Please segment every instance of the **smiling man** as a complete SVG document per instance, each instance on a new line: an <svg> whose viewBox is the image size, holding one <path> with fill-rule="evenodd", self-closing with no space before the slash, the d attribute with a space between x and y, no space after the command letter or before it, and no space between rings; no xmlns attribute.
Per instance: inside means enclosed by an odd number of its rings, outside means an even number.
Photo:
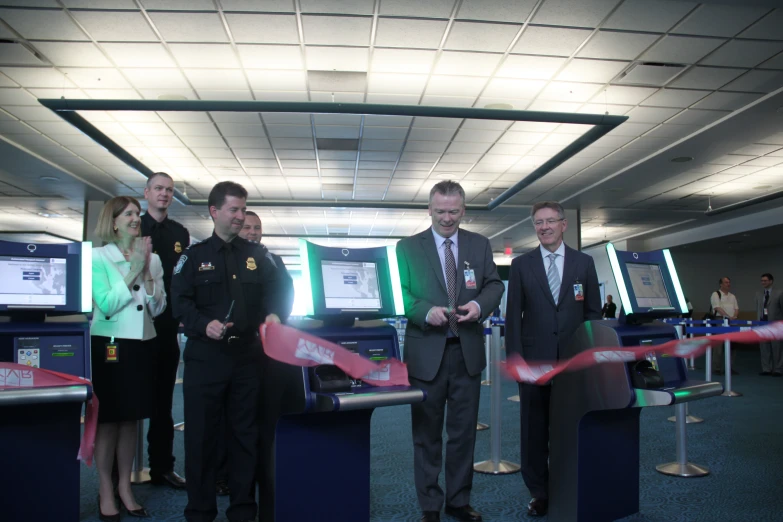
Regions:
<svg viewBox="0 0 783 522"><path fill-rule="evenodd" d="M506 323L506 341L507 353L518 353L527 361L557 361L561 348L565 346L576 329L583 321L601 319L601 299L596 270L592 257L564 245L563 236L568 226L563 207L558 202L544 201L533 205L531 217L541 246L514 259L510 268ZM544 516L548 510L550 385L540 386L519 383L521 431L521 469L524 481L533 497L528 504L528 513L532 516Z"/></svg>
<svg viewBox="0 0 783 522"><path fill-rule="evenodd" d="M457 182L443 181L435 185L430 192L429 205L432 226L425 231L400 241L396 247L407 322L404 359L407 364L411 385L427 391L427 401L411 405L414 452L414 479L423 522L437 522L445 499L445 513L462 521L482 521L482 516L470 506L481 372L486 365L482 321L498 307L505 288L498 275L488 238L459 228L460 222L465 213L465 192ZM448 438L445 471L446 496L437 482L441 468L443 423L448 403L446 429Z"/></svg>

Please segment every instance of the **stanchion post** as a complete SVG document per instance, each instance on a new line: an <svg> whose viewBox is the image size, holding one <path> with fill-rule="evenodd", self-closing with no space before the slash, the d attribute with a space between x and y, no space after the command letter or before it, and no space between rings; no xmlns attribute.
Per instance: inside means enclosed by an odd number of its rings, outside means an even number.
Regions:
<svg viewBox="0 0 783 522"><path fill-rule="evenodd" d="M724 341L724 359L725 381L724 388L725 390L722 394L722 396L733 397L737 397L742 396L742 394L732 390L731 359L731 342L727 340L728 341Z"/></svg>
<svg viewBox="0 0 783 522"><path fill-rule="evenodd" d="M486 319L483 324L484 331L485 347L485 360L487 361L487 365L485 368L485 377L481 384L485 386L491 385L491 381L490 358L491 334L485 332L491 328L491 323L490 319Z"/></svg>
<svg viewBox="0 0 783 522"><path fill-rule="evenodd" d="M144 420L142 419L137 422L137 435L135 457L133 467L131 474L131 484L142 484L150 481L149 469L144 467Z"/></svg>
<svg viewBox="0 0 783 522"><path fill-rule="evenodd" d="M687 455L686 420L686 412L685 403L680 403L675 405L676 421L676 461L656 466L656 470L663 474L681 477L697 477L704 476L709 474L709 469L705 467L688 462Z"/></svg>
<svg viewBox="0 0 783 522"><path fill-rule="evenodd" d="M501 460L501 389L500 373L501 347L500 326L492 326L490 370L490 379L493 383L491 387L491 415L490 422L492 426L490 442L490 460L485 461L474 464L474 471L487 474L500 475L515 473L520 470L521 465Z"/></svg>
<svg viewBox="0 0 783 522"><path fill-rule="evenodd" d="M689 403L685 403L685 407L686 421L687 424L691 424L700 423L704 421L704 419L690 415L689 412ZM676 415L668 418L667 420L671 422L676 422Z"/></svg>

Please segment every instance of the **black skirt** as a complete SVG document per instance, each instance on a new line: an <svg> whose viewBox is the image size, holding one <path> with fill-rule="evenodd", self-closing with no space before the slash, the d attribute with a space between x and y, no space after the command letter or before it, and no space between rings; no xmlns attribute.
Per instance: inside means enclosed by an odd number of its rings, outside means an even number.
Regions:
<svg viewBox="0 0 783 522"><path fill-rule="evenodd" d="M151 417L154 413L155 403L154 393L156 376L156 362L155 351L157 347L156 338L147 341L114 338L118 351L118 362L106 362L106 345L111 338L99 336L91 336L92 381L95 394L98 398L99 404L98 423L110 423L139 420Z"/></svg>

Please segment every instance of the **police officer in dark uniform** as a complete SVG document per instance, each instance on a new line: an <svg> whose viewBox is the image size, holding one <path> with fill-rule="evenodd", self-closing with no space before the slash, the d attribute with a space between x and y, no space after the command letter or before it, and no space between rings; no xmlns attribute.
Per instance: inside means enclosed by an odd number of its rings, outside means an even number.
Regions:
<svg viewBox="0 0 783 522"><path fill-rule="evenodd" d="M182 253L190 244L190 235L186 228L177 222L168 218L167 211L173 200L174 182L169 174L162 172L156 172L148 179L144 193L148 206L147 211L141 218L142 235L151 237L153 251L160 257L164 274L163 279L168 303L165 311L154 320L158 348L156 352L158 377L155 393L157 409L150 419L147 436L151 482L155 484L164 484L177 488L185 488L185 480L174 471L175 459L173 453L174 432L172 412L173 395L180 356L178 337L178 321L172 316L171 291L172 272Z"/></svg>
<svg viewBox="0 0 783 522"><path fill-rule="evenodd" d="M188 340L184 354L185 368L184 385L186 475L188 499L185 516L189 522L212 522L217 515L216 486L217 458L216 450L222 415L227 415L230 431L228 473L231 502L226 514L230 522L255 520L257 509L255 498L255 476L258 453L262 347L257 333L262 322L278 322L279 284L278 273L258 245L237 237L245 218L247 192L241 185L231 182L220 182L211 190L208 201L209 211L214 223L214 233L209 239L193 245L183 254L175 268L172 283L172 301L175 315L184 325Z"/></svg>

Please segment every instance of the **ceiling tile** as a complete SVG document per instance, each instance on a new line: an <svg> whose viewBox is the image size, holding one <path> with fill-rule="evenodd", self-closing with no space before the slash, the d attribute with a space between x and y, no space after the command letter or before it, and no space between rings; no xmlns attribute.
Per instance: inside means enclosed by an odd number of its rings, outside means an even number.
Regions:
<svg viewBox="0 0 783 522"><path fill-rule="evenodd" d="M750 28L740 34L740 37L754 39L766 39L783 40L783 35L780 29L783 25L783 9L778 8L774 10L764 18L750 27Z"/></svg>
<svg viewBox="0 0 783 522"><path fill-rule="evenodd" d="M457 15L457 19L466 19L490 21L513 22L524 22L530 14L537 2L534 0L463 0Z"/></svg>
<svg viewBox="0 0 783 522"><path fill-rule="evenodd" d="M584 103L594 96L599 89L603 86L599 84L576 83L570 82L550 82L538 96L538 100L558 101L578 103Z"/></svg>
<svg viewBox="0 0 783 522"><path fill-rule="evenodd" d="M192 10L194 11L205 10L209 11L214 10L214 3L210 0L143 0L144 7L148 10Z"/></svg>
<svg viewBox="0 0 783 522"><path fill-rule="evenodd" d="M79 87L83 88L104 89L126 89L131 87L117 69L109 68L62 68L61 71L72 81Z"/></svg>
<svg viewBox="0 0 783 522"><path fill-rule="evenodd" d="M302 53L299 46L289 45L238 45L237 48L244 68L273 69L281 70L290 69L298 70L303 69Z"/></svg>
<svg viewBox="0 0 783 522"><path fill-rule="evenodd" d="M629 60L634 59L660 37L657 35L604 31L600 31L590 39L580 51L577 56L585 58L614 59L624 59Z"/></svg>
<svg viewBox="0 0 783 522"><path fill-rule="evenodd" d="M140 95L135 90L127 89L85 89L84 91L91 99L142 99Z"/></svg>
<svg viewBox="0 0 783 522"><path fill-rule="evenodd" d="M2 67L0 71L14 81L24 87L41 87L62 88L75 87L75 85L69 80L63 74L52 68L26 68Z"/></svg>
<svg viewBox="0 0 783 522"><path fill-rule="evenodd" d="M225 16L235 42L240 43L294 44L299 43L299 38L295 15L257 14L236 14L226 13ZM258 29L263 26L263 30Z"/></svg>
<svg viewBox="0 0 783 522"><path fill-rule="evenodd" d="M308 93L305 91L298 91L296 92L292 91L288 92L270 91L254 91L253 92L256 100L261 101L287 101L304 102L308 101Z"/></svg>
<svg viewBox="0 0 783 522"><path fill-rule="evenodd" d="M419 100L419 95L406 95L388 94L368 93L366 102L369 103L380 104L403 105L417 105Z"/></svg>
<svg viewBox="0 0 783 522"><path fill-rule="evenodd" d="M317 102L348 103L364 103L364 93L325 92L310 91L310 101Z"/></svg>
<svg viewBox="0 0 783 522"><path fill-rule="evenodd" d="M666 32L698 4L689 2L666 0L626 0L618 8L604 25L605 28L659 32Z"/></svg>
<svg viewBox="0 0 783 522"><path fill-rule="evenodd" d="M444 107L471 107L476 99L475 97L471 98L465 98L457 96L430 96L428 95L421 99L421 105L432 105Z"/></svg>
<svg viewBox="0 0 783 522"><path fill-rule="evenodd" d="M608 104L625 105L636 105L654 93L657 89L653 88L641 87L611 86L601 91L593 98L592 102L598 104L604 103Z"/></svg>
<svg viewBox="0 0 783 522"><path fill-rule="evenodd" d="M705 67L697 66L690 69L670 83L669 86L680 88L703 89L717 90L747 71L744 69Z"/></svg>
<svg viewBox="0 0 783 522"><path fill-rule="evenodd" d="M188 99L197 99L196 93L191 89L140 89L140 93L144 99L182 99L181 97Z"/></svg>
<svg viewBox="0 0 783 522"><path fill-rule="evenodd" d="M368 64L369 48L320 47L307 46L305 49L307 70L330 71L341 71L364 72L368 71Z"/></svg>
<svg viewBox="0 0 783 522"><path fill-rule="evenodd" d="M23 37L30 40L34 39L51 40L88 40L86 36L63 10L58 10L0 9L0 17Z"/></svg>
<svg viewBox="0 0 783 522"><path fill-rule="evenodd" d="M686 109L667 121L667 123L682 125L708 125L730 114L730 111L699 110L697 109Z"/></svg>
<svg viewBox="0 0 783 522"><path fill-rule="evenodd" d="M710 65L744 67L753 67L768 59L783 50L783 42L748 41L738 40L732 40L711 54L700 63Z"/></svg>
<svg viewBox="0 0 783 522"><path fill-rule="evenodd" d="M236 70L204 69L187 69L183 71L195 89L224 90L245 89L247 85L242 71Z"/></svg>
<svg viewBox="0 0 783 522"><path fill-rule="evenodd" d="M0 88L0 106L13 105L39 105L36 99L21 88Z"/></svg>
<svg viewBox="0 0 783 522"><path fill-rule="evenodd" d="M378 20L375 45L380 47L425 48L437 49L440 44L447 25L447 21L432 20L392 19L384 18Z"/></svg>
<svg viewBox="0 0 783 522"><path fill-rule="evenodd" d="M158 88L175 89L189 89L189 85L182 73L177 69L137 69L124 69L123 73L136 88L143 89L154 89Z"/></svg>
<svg viewBox="0 0 783 522"><path fill-rule="evenodd" d="M0 41L0 63L7 65L36 65L41 66L47 64L43 61L38 59L35 54L19 43Z"/></svg>
<svg viewBox="0 0 783 522"><path fill-rule="evenodd" d="M164 39L169 42L229 42L228 38L220 18L217 13L150 12L148 14Z"/></svg>
<svg viewBox="0 0 783 522"><path fill-rule="evenodd" d="M460 96L467 97L471 96L475 98L486 84L486 79L482 78L453 76L432 76L427 86L426 95Z"/></svg>
<svg viewBox="0 0 783 522"><path fill-rule="evenodd" d="M240 64L231 46L227 44L171 44L169 47L180 67L187 68L239 68Z"/></svg>
<svg viewBox="0 0 783 522"><path fill-rule="evenodd" d="M300 0L301 9L303 13L327 13L346 14L369 15L373 15L373 6L372 2L368 2L361 0Z"/></svg>
<svg viewBox="0 0 783 522"><path fill-rule="evenodd" d="M557 75L557 80L566 81L579 81L601 83L607 83L617 76L618 74L628 66L630 62L626 62L602 60L574 59Z"/></svg>
<svg viewBox="0 0 783 522"><path fill-rule="evenodd" d="M494 78L487 86L483 93L483 96L503 98L533 98L545 86L546 82L538 80L519 80Z"/></svg>
<svg viewBox="0 0 783 522"><path fill-rule="evenodd" d="M109 57L118 67L140 67L144 68L157 67L176 67L175 63L163 45L156 43L104 43L100 46L109 56Z"/></svg>
<svg viewBox="0 0 783 522"><path fill-rule="evenodd" d="M381 2L380 11L380 15L399 16L408 16L428 18L449 18L455 2L454 0L430 0L426 2L422 2L418 0L385 0Z"/></svg>
<svg viewBox="0 0 783 522"><path fill-rule="evenodd" d="M514 53L540 55L571 56L587 38L591 34L591 30L529 26L523 33L512 51Z"/></svg>
<svg viewBox="0 0 783 522"><path fill-rule="evenodd" d="M783 69L783 53L779 53L779 54L772 58L762 63L760 67L770 69L776 69L780 70Z"/></svg>
<svg viewBox="0 0 783 522"><path fill-rule="evenodd" d="M368 93L375 93L398 94L413 94L420 95L423 91L428 79L428 75L412 75L394 74L370 73L368 76Z"/></svg>
<svg viewBox="0 0 783 522"><path fill-rule="evenodd" d="M736 91L769 93L783 87L783 71L752 70L724 87L723 90Z"/></svg>
<svg viewBox="0 0 783 522"><path fill-rule="evenodd" d="M499 77L503 77L525 79L534 79L549 80L566 62L565 58L520 55L509 55L495 76Z"/></svg>
<svg viewBox="0 0 783 522"><path fill-rule="evenodd" d="M476 51L503 52L508 48L521 26L504 24L469 22L455 22L450 31L444 49Z"/></svg>
<svg viewBox="0 0 783 522"><path fill-rule="evenodd" d="M690 106L711 93L707 91L669 89L662 89L642 102L642 105L650 106L673 107L685 108Z"/></svg>
<svg viewBox="0 0 783 522"><path fill-rule="evenodd" d="M133 41L137 42L152 41L159 41L144 17L139 12L105 11L73 11L72 14L80 24L84 26L91 37L98 41Z"/></svg>
<svg viewBox="0 0 783 522"><path fill-rule="evenodd" d="M693 106L693 108L700 109L729 110L736 110L746 106L761 97L761 94L736 93L720 92L716 92L707 96Z"/></svg>
<svg viewBox="0 0 783 522"><path fill-rule="evenodd" d="M435 51L416 50L380 49L376 48L374 51L370 70L374 72L422 73L427 74L430 72L436 53Z"/></svg>
<svg viewBox="0 0 783 522"><path fill-rule="evenodd" d="M302 19L304 38L305 44L336 45L347 45L368 46L370 42L370 34L372 19L368 17L313 16L304 15Z"/></svg>
<svg viewBox="0 0 783 522"><path fill-rule="evenodd" d="M689 64L695 63L714 50L726 40L711 38L702 38L682 36L675 36L667 35L641 56L640 60L666 63Z"/></svg>
<svg viewBox="0 0 783 522"><path fill-rule="evenodd" d="M704 3L672 32L683 34L711 36L721 36L732 37L763 16L769 10L761 7L718 5Z"/></svg>
<svg viewBox="0 0 783 522"><path fill-rule="evenodd" d="M548 25L586 27L596 27L618 3L619 0L548 0L539 10L534 17L533 23Z"/></svg>
<svg viewBox="0 0 783 522"><path fill-rule="evenodd" d="M451 75L486 76L490 76L494 71L501 59L503 55L499 54L456 52L444 51L439 58L434 70L434 74Z"/></svg>

